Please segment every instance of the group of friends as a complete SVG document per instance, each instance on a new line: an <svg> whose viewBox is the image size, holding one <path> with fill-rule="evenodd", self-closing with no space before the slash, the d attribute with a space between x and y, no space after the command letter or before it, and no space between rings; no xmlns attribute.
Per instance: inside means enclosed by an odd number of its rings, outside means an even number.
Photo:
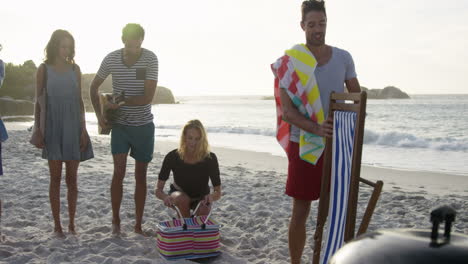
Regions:
<svg viewBox="0 0 468 264"><path fill-rule="evenodd" d="M113 233L120 234L120 209L123 192L123 182L126 172L128 154L135 159L135 232L142 234L142 222L147 192L147 167L153 157L154 147L154 124L150 106L156 91L158 76L158 57L151 51L142 47L145 31L139 24L127 24L122 31L122 40L124 47L108 54L104 59L90 87L91 100L100 126L104 128L111 127L111 149L114 167L111 186L112 226ZM46 60L39 67L37 73L35 120L31 143L42 150L42 157L48 160L50 179L49 195L54 223L54 232L59 235L63 235L60 217L60 186L63 164L65 164L65 175L68 192L69 232L76 233L74 219L77 200L77 174L79 163L94 157L92 146L86 127L84 105L81 96L81 72L79 66L74 62L75 44L73 36L66 30L56 30L52 35L45 49ZM177 206L184 217L189 217L191 208L200 204L197 214L207 214L210 208L211 202L219 199L221 195L221 185L218 161L216 155L210 152L205 129L199 120L191 120L183 128L179 147L166 155L160 172L155 195L170 207ZM115 110L115 118L111 124L100 110L99 88L109 75L112 75L113 93L125 93L124 101L118 104L110 102L108 108ZM164 192L164 187L172 170L174 181L168 193ZM213 185L213 192L210 192L209 179Z"/></svg>
<svg viewBox="0 0 468 264"><path fill-rule="evenodd" d="M158 78L158 58L153 52L142 47L145 31L139 24L127 24L122 31L123 48L113 51L105 57L90 87L91 99L100 127L112 129L110 139L114 168L111 186L112 226L113 233L120 233L120 211L128 154L135 159L135 233L143 233L142 221L147 193L147 169L154 152L154 126L151 105L156 90ZM68 192L69 232L76 233L74 220L77 201L77 174L79 163L94 157L92 146L86 127L84 104L81 95L81 70L74 60L75 44L73 36L65 30L56 30L52 35L45 49L45 59L37 71L35 122L31 143L42 150L42 157L48 160L50 179L49 195L54 224L54 233L64 236L60 219L60 186L63 164L65 164L65 175ZM208 214L212 202L221 198L221 182L217 156L210 150L205 129L200 120L190 120L183 128L178 148L171 151L164 157L156 186L155 195L169 207L177 206L184 217L189 217L193 209L200 204L197 214L202 215ZM285 193L293 199L288 237L291 263L300 263L306 239L306 222L310 212L311 201L319 199L323 157L319 156L316 162L307 162L300 158L300 135L303 131L322 137L331 137L333 132L333 121L329 118L319 122L305 116L291 95L288 87L283 87L278 83L277 111L282 120L288 123L286 150L288 158L288 173ZM301 5L302 18L300 25L305 34L304 52L316 59L314 75L320 92L320 98L325 118L327 115L330 92L361 92L353 60L349 52L325 43L327 19L324 1L306 0ZM99 89L108 75L112 75L113 94L125 94L123 104L110 104L110 108L116 110L116 118L111 122L100 112ZM165 186L172 171L173 181L166 193ZM214 188L209 188L209 180Z"/></svg>

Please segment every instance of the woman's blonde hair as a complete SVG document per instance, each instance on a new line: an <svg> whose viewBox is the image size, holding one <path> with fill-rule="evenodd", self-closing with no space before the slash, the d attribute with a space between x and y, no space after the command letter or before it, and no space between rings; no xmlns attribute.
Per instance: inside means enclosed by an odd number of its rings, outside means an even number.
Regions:
<svg viewBox="0 0 468 264"><path fill-rule="evenodd" d="M186 149L186 141L185 137L189 129L197 129L200 133L200 141L195 152L196 161L200 161L210 156L210 150L207 138L207 135L203 125L200 121L195 119L196 120L191 120L187 122L182 131L179 148L178 149L179 156L183 160L185 155Z"/></svg>

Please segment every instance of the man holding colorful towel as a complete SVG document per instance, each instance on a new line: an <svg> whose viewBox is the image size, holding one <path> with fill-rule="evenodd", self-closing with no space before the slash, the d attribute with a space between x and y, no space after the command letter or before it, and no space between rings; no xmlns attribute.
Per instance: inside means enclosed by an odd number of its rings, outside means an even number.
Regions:
<svg viewBox="0 0 468 264"><path fill-rule="evenodd" d="M288 176L286 186L286 194L294 199L289 228L289 250L292 263L300 263L306 239L305 224L310 211L311 201L319 199L320 193L320 185L322 174L322 155L325 144L324 137L331 137L333 132L333 121L326 118L328 113L330 92L344 92L345 84L348 92L360 92L360 86L357 79L353 59L347 51L325 44L325 39L327 20L324 1L309 0L302 3L302 15L301 28L305 31L306 44L299 44L286 51L284 55L271 65L275 78L275 88L274 92L277 110L277 139L288 155Z"/></svg>

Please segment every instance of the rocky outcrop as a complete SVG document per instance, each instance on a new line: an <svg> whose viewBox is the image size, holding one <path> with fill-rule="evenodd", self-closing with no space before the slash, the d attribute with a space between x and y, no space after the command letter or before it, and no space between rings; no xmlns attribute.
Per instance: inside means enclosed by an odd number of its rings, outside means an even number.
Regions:
<svg viewBox="0 0 468 264"><path fill-rule="evenodd" d="M15 100L9 97L1 97L0 100L0 115L3 116L7 116L28 115L33 115L34 111L34 105L31 101L23 100Z"/></svg>
<svg viewBox="0 0 468 264"><path fill-rule="evenodd" d="M0 97L0 115L3 116L34 115L34 102L27 100L15 100L10 97L6 96L4 97ZM152 104L172 104L176 103L173 95L170 89L166 88L167 87L158 86L155 95L153 99ZM82 95L85 106L86 112L94 112L89 95L87 88L86 91L83 91ZM105 85L104 89L100 89L100 92L108 92L112 91L110 87Z"/></svg>
<svg viewBox="0 0 468 264"><path fill-rule="evenodd" d="M32 61L27 61L22 65L17 66L8 64L9 73L6 78L0 91L0 114L4 116L21 115L32 115L34 110L34 106L33 102L35 94L35 76L37 68ZM89 87L96 74L83 74L81 83L82 91L81 90L86 112L94 112L89 94ZM152 104L172 104L176 103L173 95L170 89L158 85ZM98 92L107 93L112 93L112 78L109 76L102 84Z"/></svg>
<svg viewBox="0 0 468 264"><path fill-rule="evenodd" d="M408 94L393 86L388 86L382 89L369 89L365 87L361 86L361 90L366 91L368 99L408 99L410 98Z"/></svg>
<svg viewBox="0 0 468 264"><path fill-rule="evenodd" d="M175 99L173 95L171 90L167 88L162 86L158 86L156 90L156 92L152 102L152 104L173 104L175 103Z"/></svg>

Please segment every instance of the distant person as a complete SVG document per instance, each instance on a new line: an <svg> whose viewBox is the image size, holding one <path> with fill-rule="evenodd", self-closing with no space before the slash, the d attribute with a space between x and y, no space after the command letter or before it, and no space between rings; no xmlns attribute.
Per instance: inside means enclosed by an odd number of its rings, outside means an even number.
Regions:
<svg viewBox="0 0 468 264"><path fill-rule="evenodd" d="M84 104L81 95L81 74L80 67L74 62L75 44L73 36L67 31L59 29L54 31L45 49L45 62L38 67L36 78L36 100L34 116L35 120L33 134L31 141L36 147L42 149L42 158L47 159L49 167L50 177L49 195L52 213L54 220L54 232L58 237L63 237L63 233L60 218L60 187L63 163L65 163L65 178L68 191L67 198L68 202L69 222L68 231L72 234L76 234L75 225L75 216L78 190L77 183L77 173L80 162L94 157L91 143L86 128ZM41 128L41 122L45 124L45 128ZM41 120L44 116L46 120Z"/></svg>
<svg viewBox="0 0 468 264"><path fill-rule="evenodd" d="M210 210L212 202L221 198L221 184L219 167L216 155L210 151L205 129L199 120L191 120L184 126L181 137L179 148L171 151L165 157L160 172L155 193L156 197L164 201L164 204L169 207L176 205L180 210L183 217L190 217L190 209L194 209L201 202L197 215L207 215ZM171 183L169 193L164 193L164 187L166 182L169 178L171 171L173 174L173 183ZM213 186L213 192L210 194L209 179Z"/></svg>
<svg viewBox="0 0 468 264"><path fill-rule="evenodd" d="M0 176L4 175L3 174L2 159L2 143L7 137L6 130L0 114ZM5 77L5 66L3 60L0 59L0 88L2 87L3 81ZM2 212L1 201L1 193L0 196L0 224L1 222L1 216ZM1 229L0 227L0 241L2 240ZM0 53L2 49L3 48L1 44L0 45Z"/></svg>
<svg viewBox="0 0 468 264"><path fill-rule="evenodd" d="M306 132L322 137L332 137L333 129L333 121L325 118L328 113L330 93L333 91L343 93L345 85L349 92L360 92L360 86L356 74L353 59L347 51L325 44L325 39L327 19L324 1L309 0L302 3L302 19L300 24L305 33L306 45L296 45L271 66L275 75L275 96L277 100L278 130L277 136L280 143L286 150L289 162L288 169L288 176L286 186L286 194L294 199L289 228L289 250L291 263L300 263L306 239L306 223L310 210L311 201L319 199L321 183L323 158L319 152L317 160L304 160L300 158L300 137ZM303 73L307 70L312 61L316 61L317 66L313 72L317 83L320 95L318 99L321 103L323 112L317 110L311 118L307 118L303 113L310 105L306 106L300 97L296 97L294 89L299 89L296 85L297 81L291 86L287 84L288 80L282 77L292 73L287 69L293 69ZM312 120L317 119L321 116L323 123ZM302 84L308 83L308 79L304 79ZM299 79L304 76L295 75ZM302 62L301 58L306 58Z"/></svg>
<svg viewBox="0 0 468 264"><path fill-rule="evenodd" d="M119 213L123 194L123 182L126 172L127 157L130 150L130 156L135 159L135 179L136 183L134 196L135 202L135 221L134 231L143 235L142 222L147 191L147 171L148 163L153 159L154 145L154 129L153 116L151 112L151 105L156 89L158 77L158 58L152 51L141 47L145 34L144 29L138 24L127 24L122 31L122 40L124 48L113 51L105 57L90 87L91 98L98 122L102 128L112 127L111 136L111 150L113 157L114 169L111 187L111 198L113 215L112 228L114 234L119 234L121 221ZM110 104L111 109L117 109L115 119L112 124L101 115L99 97L99 87L109 75L112 75L113 94L125 94L123 106Z"/></svg>

